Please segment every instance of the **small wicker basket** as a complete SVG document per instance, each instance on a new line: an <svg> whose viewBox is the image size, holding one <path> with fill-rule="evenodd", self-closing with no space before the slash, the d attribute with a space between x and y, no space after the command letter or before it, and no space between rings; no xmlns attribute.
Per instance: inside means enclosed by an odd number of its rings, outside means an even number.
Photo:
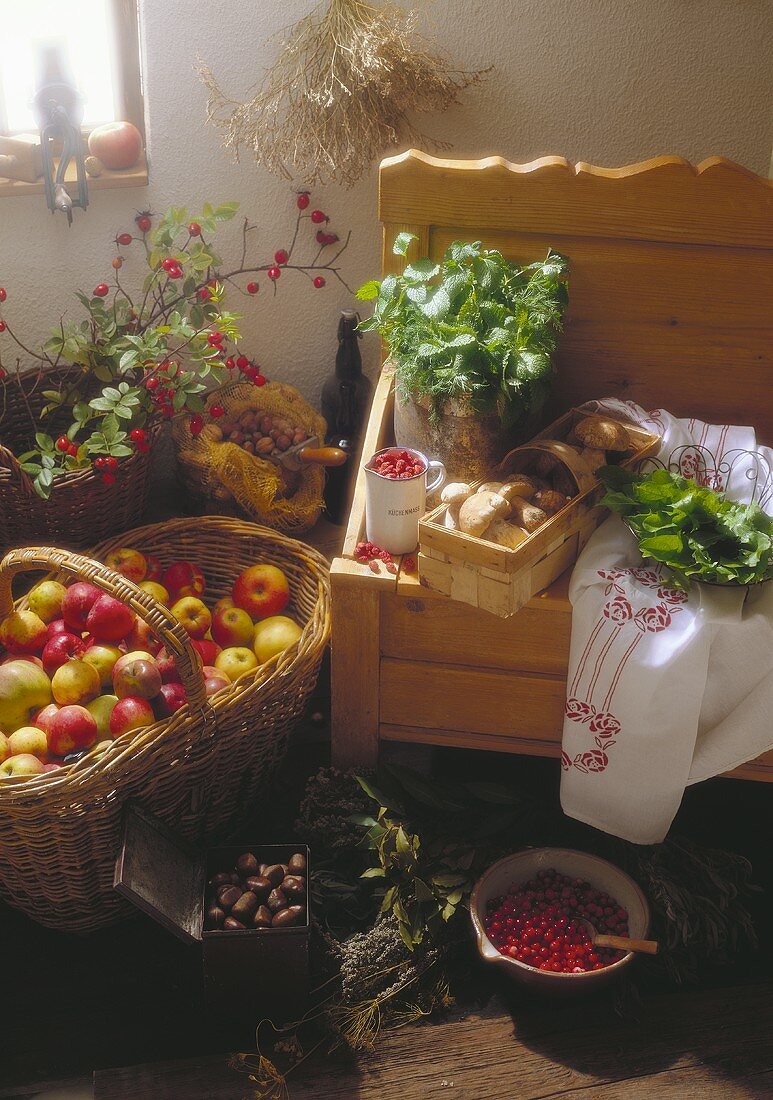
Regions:
<svg viewBox="0 0 773 1100"><path fill-rule="evenodd" d="M10 547L44 542L74 549L80 549L140 523L146 503L150 480L151 454L137 452L120 461L115 484L107 486L91 468L69 472L55 480L49 500L39 497L28 474L22 470L16 457L33 446L31 417L36 420L47 401L41 391L82 381L84 372L79 366L30 371L20 376L25 398L10 401L11 385L5 382L5 403L0 422L0 553ZM65 428L69 420L58 423L45 425L49 435ZM160 428L156 425L148 428L152 451Z"/></svg>
<svg viewBox="0 0 773 1100"><path fill-rule="evenodd" d="M113 889L113 869L121 838L121 819L125 803L133 798L191 842L210 845L227 836L253 807L284 755L290 734L314 686L329 633L328 562L312 548L252 523L224 518L177 519L141 528L95 547L95 559L124 544L158 556L163 565L179 558L195 562L206 575L209 597L229 595L235 575L258 560L276 565L287 574L291 590L290 612L304 628L298 643L208 699L205 694L197 656L185 632L168 610L136 585L92 559L57 549L34 547L12 551L0 562L0 619L10 611L12 579L17 572L43 569L62 579L86 579L130 605L152 628L175 658L189 702L171 718L115 739L103 754L91 753L66 769L24 779L4 779L0 784L0 892L9 902L43 925L69 931L88 931L113 922L131 910Z"/></svg>

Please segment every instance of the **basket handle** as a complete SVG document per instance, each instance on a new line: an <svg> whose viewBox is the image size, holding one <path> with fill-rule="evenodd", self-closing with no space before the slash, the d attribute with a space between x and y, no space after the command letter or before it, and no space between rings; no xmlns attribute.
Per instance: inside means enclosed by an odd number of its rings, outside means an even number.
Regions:
<svg viewBox="0 0 773 1100"><path fill-rule="evenodd" d="M36 496L33 482L29 475L22 468L16 457L10 449L0 442L0 465L5 467L17 482L21 491L28 497Z"/></svg>
<svg viewBox="0 0 773 1100"><path fill-rule="evenodd" d="M45 546L37 546L11 550L0 560L0 619L5 618L13 609L12 581L16 573L34 570L58 571L76 580L86 580L130 606L140 618L148 624L175 660L189 705L203 714L205 728L214 733L215 714L206 694L198 655L193 648L188 634L167 608L131 581L95 560L73 552Z"/></svg>

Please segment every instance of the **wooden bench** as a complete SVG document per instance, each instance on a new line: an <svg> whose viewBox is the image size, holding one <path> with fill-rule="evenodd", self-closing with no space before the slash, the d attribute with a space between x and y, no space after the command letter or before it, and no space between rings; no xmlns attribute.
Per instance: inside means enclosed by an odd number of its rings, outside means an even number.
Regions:
<svg viewBox="0 0 773 1100"><path fill-rule="evenodd" d="M558 372L549 417L594 397L615 396L712 422L754 424L760 442L773 443L773 183L718 157L694 167L679 158L665 157L618 169L603 169L550 157L520 167L495 157L478 162L444 161L412 151L381 163L378 213L384 228L383 272L400 270L403 261L391 255L395 234L405 229L417 235L409 257L440 256L453 239L481 240L516 261L531 262L553 247L571 259L570 307L557 361ZM508 621L432 593L401 565L396 576L380 565L377 573L353 560L354 547L364 536L364 483L359 473L342 555L333 561L332 731L334 763L345 766L374 764L380 740L454 746L548 756L559 756L571 620L567 573ZM377 385L362 454L392 443L393 378L385 366ZM731 773L739 778L773 781L773 750Z"/></svg>

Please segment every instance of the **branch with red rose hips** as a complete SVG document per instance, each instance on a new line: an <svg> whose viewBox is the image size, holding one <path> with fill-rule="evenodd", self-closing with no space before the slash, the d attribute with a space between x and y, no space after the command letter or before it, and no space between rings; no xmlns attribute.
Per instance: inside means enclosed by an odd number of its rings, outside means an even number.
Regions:
<svg viewBox="0 0 773 1100"><path fill-rule="evenodd" d="M7 372L0 349L3 412L8 400L7 388L16 386L27 409L34 446L17 458L40 496L47 499L58 476L92 466L105 484L113 484L120 472L121 460L149 450L154 422L188 414L191 434L198 435L204 426L205 394L212 382L220 383L235 371L258 387L266 383L260 366L239 351L238 314L225 310L222 302L228 285L249 298L260 292L258 276L265 275L276 294L282 273L300 273L320 290L331 276L350 290L336 263L349 244L350 234L342 241L329 228L326 214L310 207L309 192L296 195L296 220L289 248L277 248L269 262L248 263L249 235L256 227L244 219L240 265L228 271L210 242L220 224L234 218L239 204L205 205L197 220L190 220L185 208L170 208L153 227L153 214L141 211L135 218L136 231L116 234L112 281L97 284L90 296L76 292L87 318L61 324L38 352L26 346L4 319L0 318L0 335L6 334L25 355L39 362L36 386L50 381L45 372L62 361L82 367L74 382L41 391L46 403L37 419L32 413L17 357L15 374ZM134 299L119 276L136 242L141 244L149 271ZM316 253L309 263L296 258L300 232L306 221L312 227ZM51 415L68 409L73 421L55 440L44 430ZM209 407L209 415L216 419L224 413L218 404ZM6 290L0 287L0 305L7 300Z"/></svg>

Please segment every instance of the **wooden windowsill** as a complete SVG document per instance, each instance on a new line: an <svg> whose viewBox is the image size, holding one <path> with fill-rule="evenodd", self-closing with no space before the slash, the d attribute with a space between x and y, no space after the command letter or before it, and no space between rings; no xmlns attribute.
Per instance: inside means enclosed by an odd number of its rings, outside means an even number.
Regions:
<svg viewBox="0 0 773 1100"><path fill-rule="evenodd" d="M105 168L100 177L87 177L89 192L105 189L143 187L148 185L148 168L144 153L141 160L130 169L111 171ZM0 197L45 193L45 185L42 178L32 182L0 178ZM77 182L74 166L71 161L65 179L66 188L74 198L77 193Z"/></svg>

